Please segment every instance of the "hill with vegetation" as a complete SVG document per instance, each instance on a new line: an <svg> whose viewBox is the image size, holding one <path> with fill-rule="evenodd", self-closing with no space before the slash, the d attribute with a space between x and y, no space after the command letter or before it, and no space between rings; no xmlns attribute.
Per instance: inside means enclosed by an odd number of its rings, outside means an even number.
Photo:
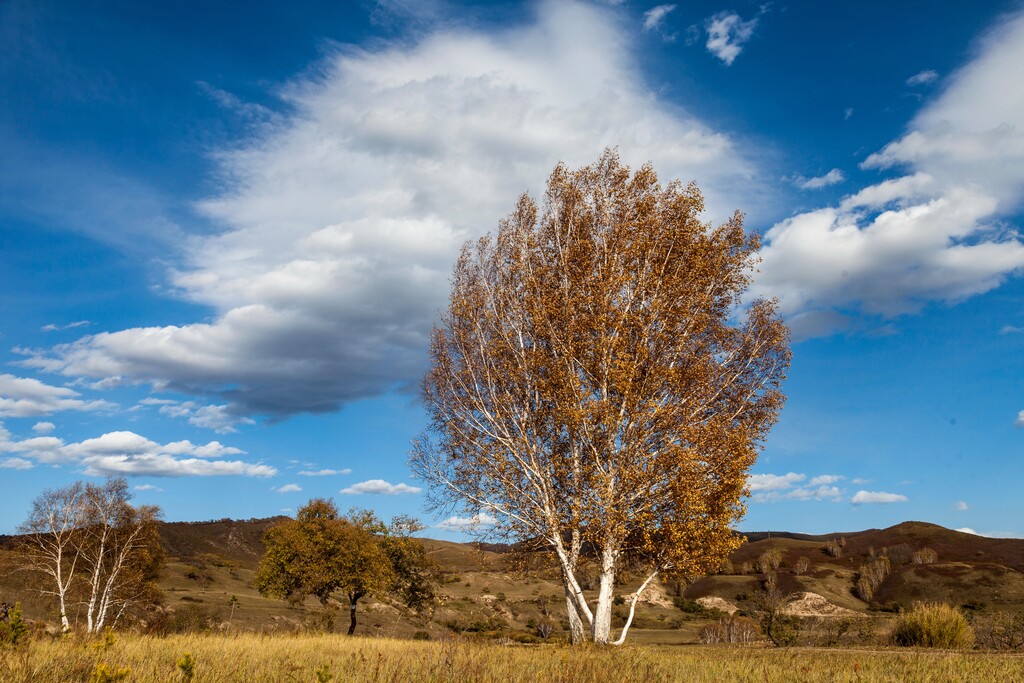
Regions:
<svg viewBox="0 0 1024 683"><path fill-rule="evenodd" d="M821 625L831 619L855 620L870 616L870 626L845 627L846 638L867 637L895 614L918 601L946 602L973 614L1024 613L1024 540L984 538L921 522L908 522L885 529L820 535L767 532L747 533L747 540L717 572L686 584L671 582L655 585L639 604L631 641L653 643L693 643L707 638L707 627L725 614L754 614L767 587L788 597L787 611ZM428 555L439 567L438 599L430 610L415 612L386 597L368 601L360 616L360 634L434 638L454 632L528 640L561 632L565 603L555 561L545 552L519 552L512 547L422 539ZM319 622L323 611L313 599L299 606L261 596L252 585L263 550L262 538L266 530L286 517L262 519L160 524L160 537L168 558L160 580L165 603L146 627L165 632L208 630L301 631ZM0 537L0 601L23 603L27 617L52 622L52 610L33 589L33 577L19 570L12 537ZM637 586L627 567L616 593L625 599ZM626 606L618 599L615 611L619 625L625 618ZM596 590L584 572L584 589Z"/></svg>

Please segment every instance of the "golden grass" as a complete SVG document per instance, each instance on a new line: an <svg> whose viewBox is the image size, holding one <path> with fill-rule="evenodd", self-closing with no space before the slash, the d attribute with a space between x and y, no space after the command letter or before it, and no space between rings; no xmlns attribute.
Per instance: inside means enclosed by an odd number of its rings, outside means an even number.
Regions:
<svg viewBox="0 0 1024 683"><path fill-rule="evenodd" d="M162 638L118 634L112 644L75 638L52 641L39 639L22 648L0 650L0 677L4 682L61 683L115 679L95 677L98 670L114 674L127 671L124 681L164 682L188 680L179 665L188 653L194 663L195 682L250 681L305 681L330 680L339 682L385 681L427 683L443 681L514 682L555 681L606 682L613 681L808 681L1024 681L1024 656L995 654L880 650L775 650L759 648L670 647L576 648L555 645L519 646L457 640L426 642L355 638L336 635L268 636L241 634L229 636L185 635Z"/></svg>

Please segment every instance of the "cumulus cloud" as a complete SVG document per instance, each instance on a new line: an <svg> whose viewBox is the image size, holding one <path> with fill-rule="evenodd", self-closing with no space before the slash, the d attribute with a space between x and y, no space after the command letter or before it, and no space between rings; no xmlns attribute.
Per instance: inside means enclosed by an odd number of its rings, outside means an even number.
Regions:
<svg viewBox="0 0 1024 683"><path fill-rule="evenodd" d="M286 484L280 487L273 489L276 493L281 494L295 492L301 492L302 488L300 485L292 483L293 484Z"/></svg>
<svg viewBox="0 0 1024 683"><path fill-rule="evenodd" d="M954 508L958 511L964 511L968 510L970 506L969 506L967 502L963 501L958 501L954 504Z"/></svg>
<svg viewBox="0 0 1024 683"><path fill-rule="evenodd" d="M911 86L926 85L935 82L938 78L938 73L934 70L925 70L913 75L906 79L906 84Z"/></svg>
<svg viewBox="0 0 1024 683"><path fill-rule="evenodd" d="M765 474L756 474L748 476L748 488L754 493L765 491L771 491L791 488L793 485L806 479L806 475L791 472L785 475Z"/></svg>
<svg viewBox="0 0 1024 683"><path fill-rule="evenodd" d="M677 8L675 4L662 4L654 7L644 13L644 17L643 26L644 30L653 30L659 27L667 15Z"/></svg>
<svg viewBox="0 0 1024 683"><path fill-rule="evenodd" d="M1019 428L1024 428L1024 410L1019 412L1015 421L1015 426Z"/></svg>
<svg viewBox="0 0 1024 683"><path fill-rule="evenodd" d="M59 438L50 436L36 437L13 442L6 430L0 429L0 451L17 453L38 462L49 464L69 464L81 467L85 474L97 476L119 475L168 477L234 475L265 477L277 475L277 470L270 466L220 458L245 453L239 449L223 445L216 441L201 445L185 440L162 445L130 431L119 431L107 433L98 437L68 444Z"/></svg>
<svg viewBox="0 0 1024 683"><path fill-rule="evenodd" d="M866 169L894 170L905 174L864 188L837 205L794 215L767 230L755 293L780 298L782 311L799 337L826 334L850 324L849 315L888 318L917 311L930 301L953 303L991 290L1024 268L1024 242L1001 218L1024 201L1024 91L1008 81L1024 58L1024 13L1006 20L983 40L975 58L949 78L944 92L914 117L907 134L868 157L862 165Z"/></svg>
<svg viewBox="0 0 1024 683"><path fill-rule="evenodd" d="M614 11L580 2L548 2L538 5L536 19L521 26L487 32L444 25L415 42L340 48L279 93L289 112L244 143L215 155L224 185L197 208L222 228L189 241L187 258L170 273L177 294L212 309L209 321L98 333L35 355L29 365L70 376L144 381L228 405L228 413L242 415L332 411L346 403L415 384L425 368L429 331L448 296L450 267L462 242L495 228L524 189L538 193L557 160L575 166L595 160L606 146L617 146L628 164L652 161L665 178L700 179L712 218L722 219L737 206L742 185L744 208L756 210L749 197L762 196L755 165L739 152L734 141L644 87L628 37Z"/></svg>
<svg viewBox="0 0 1024 683"><path fill-rule="evenodd" d="M0 374L0 417L31 417L47 415L66 410L81 411L95 411L116 408L115 404L102 400L82 400L79 393L69 388L52 386L32 378L20 378L10 374Z"/></svg>
<svg viewBox="0 0 1024 683"><path fill-rule="evenodd" d="M797 176L794 180L795 184L801 189L809 190L810 189L819 189L840 183L844 181L845 177L840 169L833 169L823 175L810 178L805 178L801 176Z"/></svg>
<svg viewBox="0 0 1024 683"><path fill-rule="evenodd" d="M26 459L14 457L11 457L0 460L0 468L8 469L23 470L31 469L34 467L34 463Z"/></svg>
<svg viewBox="0 0 1024 683"><path fill-rule="evenodd" d="M128 411L137 411L152 407L156 407L159 413L174 418L186 418L189 424L214 431L218 433L236 433L238 425L248 425L255 424L254 420L243 415L237 414L237 409L228 404L212 405L205 405L196 402L154 397L148 397L141 400Z"/></svg>
<svg viewBox="0 0 1024 683"><path fill-rule="evenodd" d="M883 504L903 502L907 502L908 498L904 495L878 491L873 491L859 490L851 497L851 502L856 505L865 504Z"/></svg>
<svg viewBox="0 0 1024 683"><path fill-rule="evenodd" d="M164 490L157 486L150 484L141 484L133 487L133 490L141 492L160 492Z"/></svg>
<svg viewBox="0 0 1024 683"><path fill-rule="evenodd" d="M32 428L33 431L38 434L47 434L51 432L56 428L55 424L51 422L42 421L36 423Z"/></svg>
<svg viewBox="0 0 1024 683"><path fill-rule="evenodd" d="M839 475L818 475L803 484L808 476L791 472L784 475L764 474L749 475L748 482L752 501L758 503L767 503L791 500L795 501L826 500L836 501L842 497L842 491L834 485L845 478Z"/></svg>
<svg viewBox="0 0 1024 683"><path fill-rule="evenodd" d="M381 479L375 479L358 483L340 490L340 493L347 494L361 494L365 493L374 494L394 495L403 494L415 494L421 492L421 488L407 485L403 483L393 484Z"/></svg>
<svg viewBox="0 0 1024 683"><path fill-rule="evenodd" d="M306 470L299 471L297 475L311 477L345 475L350 474L352 470L349 468L345 468L340 470L332 469Z"/></svg>
<svg viewBox="0 0 1024 683"><path fill-rule="evenodd" d="M707 19L706 26L707 38L706 49L728 66L738 57L747 41L751 38L758 22L758 17L744 22L736 12L721 12Z"/></svg>
<svg viewBox="0 0 1024 683"><path fill-rule="evenodd" d="M487 526L491 526L498 522L496 518L486 512L483 512L467 517L452 516L436 525L437 528L454 531L462 531L476 529Z"/></svg>

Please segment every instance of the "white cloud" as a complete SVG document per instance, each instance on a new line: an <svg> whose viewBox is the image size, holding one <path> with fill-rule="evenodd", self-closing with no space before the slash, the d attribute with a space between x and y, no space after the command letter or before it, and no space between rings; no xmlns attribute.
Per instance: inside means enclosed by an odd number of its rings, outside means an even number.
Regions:
<svg viewBox="0 0 1024 683"><path fill-rule="evenodd" d="M36 423L32 428L33 431L38 434L47 434L51 432L56 428L55 424L51 422L42 421Z"/></svg>
<svg viewBox="0 0 1024 683"><path fill-rule="evenodd" d="M452 516L436 525L437 528L455 531L480 528L481 527L494 525L498 520L494 517L486 512L482 512L469 517Z"/></svg>
<svg viewBox="0 0 1024 683"><path fill-rule="evenodd" d="M714 56L730 66L742 50L747 41L751 38L758 22L758 17L747 21L742 21L741 17L734 12L721 12L708 19L706 23L707 39L706 47Z"/></svg>
<svg viewBox="0 0 1024 683"><path fill-rule="evenodd" d="M222 445L215 441L200 446L186 440L161 445L136 433L128 431L110 432L95 438L67 444L60 438L49 436L11 441L5 430L0 429L0 451L18 453L39 462L49 464L73 464L81 467L86 474L101 476L111 475L154 476L168 477L234 475L265 477L277 475L277 470L273 467L236 460L212 459L245 453L239 449Z"/></svg>
<svg viewBox="0 0 1024 683"><path fill-rule="evenodd" d="M968 510L970 506L969 506L967 502L963 501L957 501L953 507L958 511L964 511Z"/></svg>
<svg viewBox="0 0 1024 683"><path fill-rule="evenodd" d="M644 13L644 17L643 26L644 30L652 30L658 28L669 13L676 9L676 4L662 4L654 7Z"/></svg>
<svg viewBox="0 0 1024 683"><path fill-rule="evenodd" d="M802 189L819 189L844 182L845 177L840 169L833 169L824 175L810 178L804 178L798 175L795 179L795 184Z"/></svg>
<svg viewBox="0 0 1024 683"><path fill-rule="evenodd" d="M31 461L21 458L11 457L0 460L0 468L8 469L23 470L31 469L35 466Z"/></svg>
<svg viewBox="0 0 1024 683"><path fill-rule="evenodd" d="M806 479L806 475L791 472L785 475L763 474L753 474L748 477L748 484L749 488L752 493L781 490L790 488L797 483Z"/></svg>
<svg viewBox="0 0 1024 683"><path fill-rule="evenodd" d="M1019 428L1024 428L1024 410L1020 410L1015 421L1015 426Z"/></svg>
<svg viewBox="0 0 1024 683"><path fill-rule="evenodd" d="M1024 89L1013 87L1011 75L1024 60L1024 12L1006 20L985 38L974 59L948 79L944 92L915 116L906 135L866 158L863 168L907 170L905 175L864 188L835 207L817 209L788 218L767 231L754 294L780 297L782 310L798 337L829 333L850 323L848 316L858 313L885 318L916 312L930 301L956 302L989 291L1024 268L1024 245L1016 232L1007 228L1001 218L1024 202Z"/></svg>
<svg viewBox="0 0 1024 683"><path fill-rule="evenodd" d="M298 472L298 475L303 476L312 477L325 476L346 475L350 474L352 470L349 468L345 468L340 470L330 469L308 470L303 470Z"/></svg>
<svg viewBox="0 0 1024 683"><path fill-rule="evenodd" d="M375 479L358 483L343 489L339 493L348 494L363 494L361 493L392 495L405 494L412 494L419 493L422 489L418 487L409 486L403 483L393 484L381 479Z"/></svg>
<svg viewBox="0 0 1024 683"><path fill-rule="evenodd" d="M534 22L491 32L444 26L417 41L338 49L279 93L290 113L258 131L246 143L217 153L221 189L197 207L222 229L189 241L187 260L170 273L176 292L189 301L212 308L209 322L104 332L35 355L28 364L70 376L96 378L119 376L226 403L237 414L287 415L297 412L322 412L399 387L413 387L425 368L428 334L448 295L450 265L462 242L494 228L525 189L538 194L557 160L574 167L597 159L604 147L617 145L628 164L652 161L664 178L700 179L713 221L724 218L738 205L753 213L764 193L755 164L740 152L734 141L644 87L628 36L614 11L578 2L543 2Z"/></svg>
<svg viewBox="0 0 1024 683"><path fill-rule="evenodd" d="M938 78L939 74L934 70L924 70L906 79L906 84L911 86L926 85L935 82Z"/></svg>
<svg viewBox="0 0 1024 683"><path fill-rule="evenodd" d="M1011 325L1007 325L1002 327L999 331L1000 335L1013 334L1017 334L1024 333L1024 327L1013 326Z"/></svg>
<svg viewBox="0 0 1024 683"><path fill-rule="evenodd" d="M968 527L961 527L954 530L959 532L974 535L981 535L972 528Z"/></svg>
<svg viewBox="0 0 1024 683"><path fill-rule="evenodd" d="M751 500L756 503L771 503L789 500L798 501L840 500L843 491L833 485L845 478L839 475L817 475L804 484L807 475L791 472L784 475L764 474L757 474L748 476L748 486L751 492Z"/></svg>
<svg viewBox="0 0 1024 683"><path fill-rule="evenodd" d="M286 484L280 487L272 490L280 494L294 492L302 492L302 487L297 484L291 483L293 484Z"/></svg>
<svg viewBox="0 0 1024 683"><path fill-rule="evenodd" d="M45 332L58 331L72 329L89 325L91 321L85 320L69 323L64 325L48 324L42 327L41 330Z"/></svg>
<svg viewBox="0 0 1024 683"><path fill-rule="evenodd" d="M851 480L851 484L852 483L856 485L861 485L866 484L871 482L873 480L862 478L855 478Z"/></svg>
<svg viewBox="0 0 1024 683"><path fill-rule="evenodd" d="M133 487L133 490L141 492L161 492L164 490L157 486L150 484L141 484Z"/></svg>
<svg viewBox="0 0 1024 683"><path fill-rule="evenodd" d="M844 109L844 121L848 120L852 117L854 113L854 109L852 107L848 107Z"/></svg>
<svg viewBox="0 0 1024 683"><path fill-rule="evenodd" d="M218 433L234 433L238 432L236 425L243 424L250 425L255 423L253 419L240 415L234 414L233 409L229 404L213 405L200 405L193 401L179 401L170 399L149 398L141 400L133 409L138 409L144 406L159 406L158 411L162 414L176 418L186 418L190 424L212 430Z"/></svg>
<svg viewBox="0 0 1024 683"><path fill-rule="evenodd" d="M884 492L879 492L860 490L851 498L851 502L856 505L863 504L884 504L902 502L907 502L907 497L903 495L899 494Z"/></svg>
<svg viewBox="0 0 1024 683"><path fill-rule="evenodd" d="M68 410L85 411L93 411L115 408L115 404L101 400L88 401L78 398L81 394L69 388L51 386L32 378L20 378L10 374L0 374L0 417L30 417L48 415L56 412Z"/></svg>

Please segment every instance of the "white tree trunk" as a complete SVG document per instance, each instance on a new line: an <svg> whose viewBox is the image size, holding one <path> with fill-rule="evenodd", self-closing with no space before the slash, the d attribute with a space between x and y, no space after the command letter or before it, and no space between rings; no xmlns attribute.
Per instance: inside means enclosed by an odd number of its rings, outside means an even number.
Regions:
<svg viewBox="0 0 1024 683"><path fill-rule="evenodd" d="M616 560L618 555L613 548L606 546L603 550L601 556L601 566L599 582L599 591L592 626L592 641L597 644L608 644L611 640L611 622Z"/></svg>
<svg viewBox="0 0 1024 683"><path fill-rule="evenodd" d="M577 607L576 601L567 585L565 588L565 601L568 618L570 635L570 642L575 645L583 643L587 640L587 636L584 624Z"/></svg>
<svg viewBox="0 0 1024 683"><path fill-rule="evenodd" d="M660 571L656 570L650 574L637 590L631 599L628 617L624 625L619 638L613 644L617 646L623 644L634 617L636 605L644 591L655 578Z"/></svg>

